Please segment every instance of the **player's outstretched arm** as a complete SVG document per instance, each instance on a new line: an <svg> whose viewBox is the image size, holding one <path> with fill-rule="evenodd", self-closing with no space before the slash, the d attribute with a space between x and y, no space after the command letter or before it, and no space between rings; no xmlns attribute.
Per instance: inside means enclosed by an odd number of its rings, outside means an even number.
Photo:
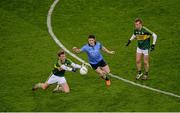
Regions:
<svg viewBox="0 0 180 113"><path fill-rule="evenodd" d="M131 42L131 41L135 39L137 37L133 34L129 40L128 41L126 45L127 47Z"/></svg>
<svg viewBox="0 0 180 113"><path fill-rule="evenodd" d="M65 65L61 65L60 69L61 67L61 70L63 70L75 72L77 71L77 69L69 67Z"/></svg>
<svg viewBox="0 0 180 113"><path fill-rule="evenodd" d="M78 64L76 64L72 62L71 65L73 68L80 69L82 66Z"/></svg>
<svg viewBox="0 0 180 113"><path fill-rule="evenodd" d="M79 48L75 47L72 48L73 52L78 53L82 52L81 51Z"/></svg>
<svg viewBox="0 0 180 113"><path fill-rule="evenodd" d="M111 51L106 48L103 46L102 47L102 51L103 51L109 54L115 54L115 51Z"/></svg>
<svg viewBox="0 0 180 113"><path fill-rule="evenodd" d="M153 42L151 46L151 50L152 52L155 48L156 40L157 40L157 36L154 32L152 35L153 39Z"/></svg>

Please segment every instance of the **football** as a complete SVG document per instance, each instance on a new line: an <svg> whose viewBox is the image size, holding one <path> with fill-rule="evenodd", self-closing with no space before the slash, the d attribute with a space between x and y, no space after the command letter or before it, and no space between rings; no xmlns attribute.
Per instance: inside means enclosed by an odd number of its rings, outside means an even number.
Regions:
<svg viewBox="0 0 180 113"><path fill-rule="evenodd" d="M86 75L88 73L88 69L84 66L83 65L80 69L80 74L82 75Z"/></svg>

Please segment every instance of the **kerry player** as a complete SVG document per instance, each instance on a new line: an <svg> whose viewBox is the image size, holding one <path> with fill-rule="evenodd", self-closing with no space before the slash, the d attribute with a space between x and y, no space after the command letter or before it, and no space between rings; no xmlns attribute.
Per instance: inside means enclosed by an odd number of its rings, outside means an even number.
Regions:
<svg viewBox="0 0 180 113"><path fill-rule="evenodd" d="M105 62L101 53L101 50L109 54L113 54L116 52L112 51L111 51L104 47L101 43L97 42L96 43L96 39L94 35L89 35L88 39L88 43L85 45L80 49L76 47L73 47L73 51L76 53L84 52L87 53L89 61L89 62L92 67L105 81L107 86L110 86L111 82L109 78L108 79L107 74L111 73L110 72L110 69L107 63Z"/></svg>
<svg viewBox="0 0 180 113"><path fill-rule="evenodd" d="M56 63L54 64L54 68L52 72L52 74L49 78L45 83L39 83L35 85L34 86L32 90L37 90L38 88L45 89L43 90L47 89L50 84L58 83L56 84L58 84L56 88L52 91L55 92L63 92L67 93L71 90L70 89L65 77L65 71L69 71L76 72L76 70L81 68L81 66L72 62L71 60L67 59L64 51L59 51L57 55L58 55L58 59Z"/></svg>
<svg viewBox="0 0 180 113"><path fill-rule="evenodd" d="M142 78L140 77L143 75L142 79L144 80L148 79L149 63L149 50L151 50L151 51L155 49L156 39L157 41L157 35L144 26L143 27L143 23L141 19L137 18L135 21L135 29L133 34L131 38L129 39L127 44L125 45L128 46L131 42L132 40L136 38L138 43L137 47L136 58L136 64L138 72L137 77L136 75L136 79ZM141 70L141 66L142 56L144 56L144 65L145 71L144 76ZM152 36L153 40L152 45L150 45L150 39Z"/></svg>

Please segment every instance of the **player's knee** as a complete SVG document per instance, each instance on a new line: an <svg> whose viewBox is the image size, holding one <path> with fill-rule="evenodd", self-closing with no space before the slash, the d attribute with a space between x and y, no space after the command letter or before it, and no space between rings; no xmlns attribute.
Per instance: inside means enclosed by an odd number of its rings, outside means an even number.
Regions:
<svg viewBox="0 0 180 113"><path fill-rule="evenodd" d="M96 70L96 71L101 77L103 74L102 70Z"/></svg>
<svg viewBox="0 0 180 113"><path fill-rule="evenodd" d="M64 93L69 93L70 91L69 87L68 89L66 89L65 88Z"/></svg>
<svg viewBox="0 0 180 113"><path fill-rule="evenodd" d="M99 73L100 76L104 76L105 74L105 72L101 71Z"/></svg>
<svg viewBox="0 0 180 113"><path fill-rule="evenodd" d="M105 75L106 75L110 73L110 70L106 70L108 71L105 71Z"/></svg>
<svg viewBox="0 0 180 113"><path fill-rule="evenodd" d="M141 60L136 60L136 64L142 63L141 62Z"/></svg>
<svg viewBox="0 0 180 113"><path fill-rule="evenodd" d="M70 91L70 89L67 83L63 84L62 85L62 91L65 93L69 93Z"/></svg>
<svg viewBox="0 0 180 113"><path fill-rule="evenodd" d="M149 66L149 62L148 61L144 61L144 65Z"/></svg>
<svg viewBox="0 0 180 113"><path fill-rule="evenodd" d="M43 90L47 89L48 85L49 84L43 84L42 87Z"/></svg>
<svg viewBox="0 0 180 113"><path fill-rule="evenodd" d="M148 56L144 56L144 65L149 65L149 63Z"/></svg>
<svg viewBox="0 0 180 113"><path fill-rule="evenodd" d="M106 71L107 73L108 74L112 71L109 69Z"/></svg>

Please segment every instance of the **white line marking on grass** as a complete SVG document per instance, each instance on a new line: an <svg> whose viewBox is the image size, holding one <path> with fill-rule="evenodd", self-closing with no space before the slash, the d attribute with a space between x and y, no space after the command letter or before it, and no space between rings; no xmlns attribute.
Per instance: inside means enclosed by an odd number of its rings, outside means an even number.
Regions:
<svg viewBox="0 0 180 113"><path fill-rule="evenodd" d="M174 94L170 92L168 92L161 90L157 89L144 85L139 84L129 80L123 78L116 75L114 75L110 73L109 75L114 78L118 79L130 84L141 87L142 88L146 89L160 93L171 96L175 97L180 98L180 95Z"/></svg>
<svg viewBox="0 0 180 113"><path fill-rule="evenodd" d="M58 46L62 48L63 50L76 59L81 62L89 66L90 66L90 64L86 62L71 52L60 42L54 33L52 28L51 21L51 16L54 9L54 8L59 1L60 0L55 0L51 6L48 12L47 21L47 23L48 31L51 36Z"/></svg>
<svg viewBox="0 0 180 113"><path fill-rule="evenodd" d="M59 1L60 0L55 0L51 6L48 12L47 21L47 23L48 31L52 38L56 43L59 47L60 47L66 52L73 57L82 63L89 64L86 62L82 59L77 56L68 50L58 39L54 33L52 28L51 21L51 16L54 9L56 5ZM118 79L122 81L133 85L136 86L146 89L156 92L164 94L170 96L180 98L180 95L174 94L170 92L168 92L161 90L157 89L147 86L136 83L132 81L128 80L116 75L114 75L110 73L109 75L114 78Z"/></svg>

